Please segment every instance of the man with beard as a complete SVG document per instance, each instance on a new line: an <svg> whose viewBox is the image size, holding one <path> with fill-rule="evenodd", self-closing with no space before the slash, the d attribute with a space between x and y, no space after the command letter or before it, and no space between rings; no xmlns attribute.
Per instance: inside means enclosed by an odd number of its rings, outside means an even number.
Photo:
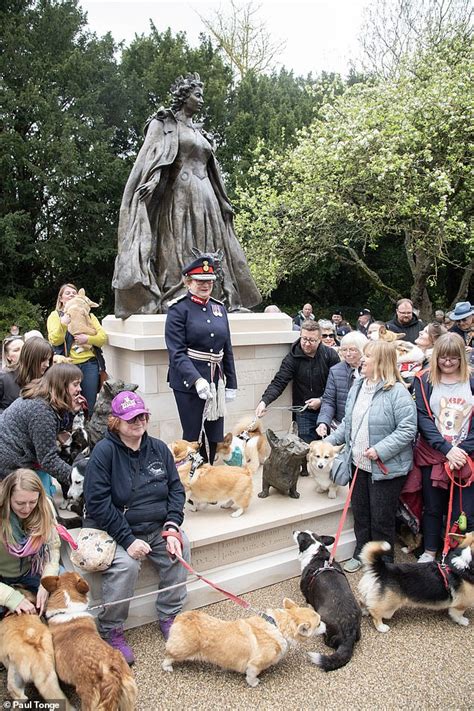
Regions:
<svg viewBox="0 0 474 711"><path fill-rule="evenodd" d="M396 313L393 319L386 323L386 328L393 332L406 335L399 337L402 339L410 342L414 344L419 335L420 331L424 330L425 324L413 313L413 304L411 300L407 298L401 298L396 305Z"/></svg>

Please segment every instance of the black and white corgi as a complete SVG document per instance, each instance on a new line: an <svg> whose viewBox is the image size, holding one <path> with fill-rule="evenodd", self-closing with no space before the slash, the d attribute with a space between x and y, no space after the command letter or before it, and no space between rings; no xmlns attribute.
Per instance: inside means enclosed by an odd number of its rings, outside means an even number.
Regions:
<svg viewBox="0 0 474 711"><path fill-rule="evenodd" d="M369 542L363 548L360 557L364 567L364 571L358 587L363 605L372 618L378 632L388 632L390 628L382 619L391 619L396 610L406 606L434 609L448 609L448 613L452 620L461 626L468 626L469 620L464 615L465 609L474 606L474 532L461 536L455 536L460 540L459 547L449 552L446 558L446 567L442 568L437 562L392 564L385 562L383 557L391 548L387 542Z"/></svg>
<svg viewBox="0 0 474 711"><path fill-rule="evenodd" d="M336 651L330 655L309 652L310 660L325 671L331 671L346 665L351 659L355 643L360 639L361 611L343 571L341 567L335 560L328 569L330 553L327 547L333 544L335 539L331 536L320 536L309 531L293 531L293 537L299 548L299 557L302 572L300 588L306 600L320 615L322 620L326 625L325 643Z"/></svg>

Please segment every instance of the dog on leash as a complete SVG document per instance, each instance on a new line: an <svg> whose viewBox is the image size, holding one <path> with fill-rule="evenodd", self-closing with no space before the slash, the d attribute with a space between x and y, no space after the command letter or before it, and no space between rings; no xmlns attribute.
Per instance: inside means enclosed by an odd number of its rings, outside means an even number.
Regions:
<svg viewBox="0 0 474 711"><path fill-rule="evenodd" d="M7 689L12 699L24 701L28 699L25 693L25 685L32 682L46 701L63 700L68 710L73 709L60 687L56 672L52 637L49 628L35 615L22 614L18 615L7 615L0 623L0 662L7 668ZM5 702L4 708L8 708Z"/></svg>
<svg viewBox="0 0 474 711"><path fill-rule="evenodd" d="M300 588L306 600L320 615L326 627L325 643L336 651L331 655L309 653L310 660L325 671L331 671L346 665L352 657L355 644L359 641L362 612L353 594L342 568L335 560L328 569L330 553L327 547L333 544L335 539L331 536L320 536L308 531L294 531L293 536L299 550L299 558L301 566L301 575Z"/></svg>
<svg viewBox="0 0 474 711"><path fill-rule="evenodd" d="M333 499L337 497L338 487L331 479L331 472L333 464L337 454L343 449L344 445L338 446L334 446L323 440L316 440L310 443L307 458L307 467L308 473L315 481L317 493L327 493L329 499Z"/></svg>
<svg viewBox="0 0 474 711"><path fill-rule="evenodd" d="M298 606L291 600L285 597L282 609L268 609L265 616L253 616L248 618L230 621L225 621L196 610L179 614L174 621L166 646L166 655L161 667L166 671L173 672L173 663L189 660L197 660L211 663L224 669L246 674L246 682L253 687L259 684L258 676L264 670L278 663L292 645L299 641L303 641L315 635L324 633L325 627L318 614L311 608Z"/></svg>
<svg viewBox="0 0 474 711"><path fill-rule="evenodd" d="M241 447L245 458L245 462L251 469L254 474L261 472L264 463L270 454L270 447L266 436L262 428L262 424L260 420L254 417L246 417L238 422L232 431L232 447Z"/></svg>
<svg viewBox="0 0 474 711"><path fill-rule="evenodd" d="M383 556L391 550L388 542L370 542L365 545L360 555L364 568L363 575L358 586L364 608L372 618L374 625L379 632L388 632L390 628L382 619L390 619L398 609L407 606L434 609L448 609L448 614L453 621L462 626L468 626L469 620L464 615L465 609L474 606L474 532L455 537L460 541L457 548L450 550L446 558L446 566L443 570L437 562L392 564L385 561Z"/></svg>
<svg viewBox="0 0 474 711"><path fill-rule="evenodd" d="M108 425L108 417L111 412L111 404L114 397L123 391L136 391L139 385L126 383L121 379L116 380L110 379L105 381L98 395L94 408L87 426L91 452L96 443L101 440L106 434Z"/></svg>
<svg viewBox="0 0 474 711"><path fill-rule="evenodd" d="M113 648L100 638L92 614L87 610L89 585L78 573L65 573L59 576L49 576L42 578L41 583L50 594L47 606L46 615L53 640L57 674L62 681L75 687L83 709L107 711L131 711L136 707L137 687L132 673L121 652Z"/></svg>

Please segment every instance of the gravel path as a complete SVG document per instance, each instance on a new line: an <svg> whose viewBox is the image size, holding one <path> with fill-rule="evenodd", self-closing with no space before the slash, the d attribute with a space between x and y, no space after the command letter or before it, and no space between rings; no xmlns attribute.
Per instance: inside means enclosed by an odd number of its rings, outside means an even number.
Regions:
<svg viewBox="0 0 474 711"><path fill-rule="evenodd" d="M353 658L347 666L334 672L325 673L311 663L305 652L309 650L330 652L320 636L291 650L280 664L262 673L260 685L255 688L248 687L242 674L223 671L203 663L189 662L176 666L173 674L162 671L161 664L164 654L164 641L155 623L128 632L127 636L138 658L134 668L139 689L138 711L216 710L301 711L317 709L328 711L344 709L366 711L397 709L447 709L466 710L474 708L474 690L472 670L474 639L471 628L462 628L450 621L446 611L404 610L397 613L391 623L391 632L379 634L367 617L362 620L362 638L356 647ZM278 607L285 595L302 604L299 579L295 578L245 595L255 608ZM227 619L242 617L242 610L229 602L221 602L205 608L210 614ZM0 671L0 702L6 698L6 671ZM355 585L360 577L360 573L350 576L350 584ZM473 624L474 615L471 609L467 614Z"/></svg>

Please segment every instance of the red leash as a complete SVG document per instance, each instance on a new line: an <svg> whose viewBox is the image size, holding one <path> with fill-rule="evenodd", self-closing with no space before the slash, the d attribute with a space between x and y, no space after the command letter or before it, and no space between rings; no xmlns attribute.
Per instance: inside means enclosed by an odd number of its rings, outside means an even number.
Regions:
<svg viewBox="0 0 474 711"><path fill-rule="evenodd" d="M455 485L459 487L460 503L460 512L462 512L462 489L471 485L474 479L474 467L471 458L468 456L468 463L471 470L471 475L467 480L465 484L462 484L460 479L457 483L448 462L444 462L444 467L450 483L450 490L448 504L445 539L442 553L441 566L444 566L444 560L450 548L450 539L449 537L451 525L451 520L453 504L454 490Z"/></svg>

